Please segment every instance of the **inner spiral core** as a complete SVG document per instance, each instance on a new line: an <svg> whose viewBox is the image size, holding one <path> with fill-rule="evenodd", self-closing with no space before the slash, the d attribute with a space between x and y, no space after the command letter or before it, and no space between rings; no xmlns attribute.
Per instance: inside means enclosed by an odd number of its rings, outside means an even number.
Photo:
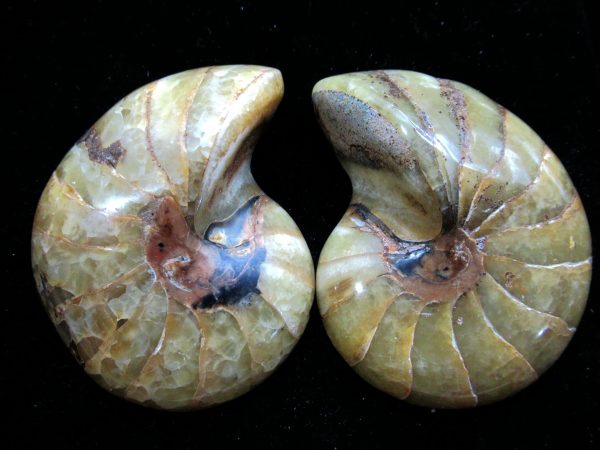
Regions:
<svg viewBox="0 0 600 450"><path fill-rule="evenodd" d="M484 273L483 258L475 240L462 228L454 228L427 242L412 242L398 238L393 231L363 205L353 205L352 216L355 223L362 229L378 236L383 246L383 257L388 267L388 276L393 277L404 290L428 302L452 302L475 286Z"/></svg>
<svg viewBox="0 0 600 450"><path fill-rule="evenodd" d="M147 224L145 233L146 259L171 300L176 301L187 307L195 309L205 309L223 305L234 305L243 303L253 294L260 294L258 283L261 264L265 261L266 253L258 227L262 220L262 206L264 199L257 195L245 203L230 217L222 222L215 222L209 226L203 236L199 236L190 228L180 207L172 197L166 197L149 206L142 216Z"/></svg>

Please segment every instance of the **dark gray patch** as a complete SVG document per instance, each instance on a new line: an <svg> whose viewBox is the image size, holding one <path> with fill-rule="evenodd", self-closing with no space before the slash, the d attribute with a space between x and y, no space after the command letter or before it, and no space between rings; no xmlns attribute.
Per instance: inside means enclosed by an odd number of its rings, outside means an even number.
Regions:
<svg viewBox="0 0 600 450"><path fill-rule="evenodd" d="M395 234L381 219L371 212L369 208L360 203L350 204L351 214L368 224L372 228L376 228L382 232L387 238L389 242L393 242L397 247L406 249L405 251L399 252L391 252L384 242L384 249L383 256L400 272L407 276L414 275L414 269L419 266L423 257L432 251L430 241L419 243L408 241L398 238Z"/></svg>
<svg viewBox="0 0 600 450"><path fill-rule="evenodd" d="M369 167L378 168L385 168L397 172L405 168L411 169L415 167L415 160L407 142L403 139L399 132L380 114L373 108L361 100L345 93L336 91L320 91L313 94L313 100L318 120L335 149L343 156Z"/></svg>
<svg viewBox="0 0 600 450"><path fill-rule="evenodd" d="M266 257L266 249L261 246L257 246L244 238L244 229L254 217L254 208L261 196L254 196L231 217L224 222L216 222L210 225L204 235L205 242L215 246L219 254L220 260L219 266L209 281L212 292L199 299L192 307L197 308L210 308L216 305L231 305L240 303L251 294L261 294L257 284L260 276L260 268ZM217 234L225 237L220 242L213 242L212 238Z"/></svg>

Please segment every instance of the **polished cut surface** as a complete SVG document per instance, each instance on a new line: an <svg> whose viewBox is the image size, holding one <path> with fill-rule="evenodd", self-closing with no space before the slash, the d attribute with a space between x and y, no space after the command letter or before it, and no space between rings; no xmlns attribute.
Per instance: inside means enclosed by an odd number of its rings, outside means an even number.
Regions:
<svg viewBox="0 0 600 450"><path fill-rule="evenodd" d="M591 274L591 247L589 227L579 196L557 157L523 121L479 92L463 84L409 71L376 71L335 76L320 81L313 90L313 100L320 123L353 183L352 203L322 249L317 271L317 295L319 308L331 340L346 361L367 381L391 395L424 406L458 408L498 401L532 383L559 357L575 331L586 304Z"/></svg>
<svg viewBox="0 0 600 450"><path fill-rule="evenodd" d="M289 353L305 328L314 292L314 273L311 257L301 233L286 212L259 189L250 172L250 158L259 131L275 110L284 91L280 71L265 67L239 65L204 68L171 75L132 92L108 111L69 151L48 182L38 206L33 228L32 259L35 279L44 304L59 333L89 375L109 391L139 404L166 409L194 409L226 401L246 392L270 374Z"/></svg>

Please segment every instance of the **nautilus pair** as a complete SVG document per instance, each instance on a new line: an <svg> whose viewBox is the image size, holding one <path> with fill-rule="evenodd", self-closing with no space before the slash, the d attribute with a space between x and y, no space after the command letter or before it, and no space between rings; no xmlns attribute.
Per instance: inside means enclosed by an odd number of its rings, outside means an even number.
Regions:
<svg viewBox="0 0 600 450"><path fill-rule="evenodd" d="M469 86L408 71L376 71L334 76L318 82L312 93L318 119L352 181L353 201L321 251L316 278L317 302L329 337L344 359L370 384L398 398L430 407L468 407L500 400L530 384L558 358L572 336L586 305L591 271L590 232L581 200L560 161L535 133L517 117ZM276 109L284 89L280 72L271 68L239 65L203 68L169 76L132 92L109 110L64 157L44 190L35 217L32 242L33 271L42 300L61 337L90 376L107 390L139 404L173 410L188 410L220 403L243 394L268 376L288 356L306 326L315 290L314 263L302 235L289 215L257 186L250 171L250 159L259 131Z"/></svg>

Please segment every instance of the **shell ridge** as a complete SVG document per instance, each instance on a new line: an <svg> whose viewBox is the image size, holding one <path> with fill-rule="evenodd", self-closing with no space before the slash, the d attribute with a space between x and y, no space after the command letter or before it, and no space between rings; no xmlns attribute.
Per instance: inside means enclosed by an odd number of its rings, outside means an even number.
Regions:
<svg viewBox="0 0 600 450"><path fill-rule="evenodd" d="M91 204L84 199L79 192L75 190L72 186L59 178L54 170L49 182L55 182L61 186L62 192L66 197L76 202L84 207L102 214L112 220L114 220L106 209L100 208ZM126 220L141 221L138 215L122 214L118 216L118 220Z"/></svg>
<svg viewBox="0 0 600 450"><path fill-rule="evenodd" d="M110 166L112 167L108 168L112 176L120 180L128 185L132 190L137 192L141 195L149 196L152 199L156 199L161 196L142 188L138 185L130 180L122 174L115 169L117 168ZM96 164L101 164L100 162L94 161L89 159Z"/></svg>
<svg viewBox="0 0 600 450"><path fill-rule="evenodd" d="M196 358L190 358L184 349L191 345L194 350L199 347L202 337L201 331L189 309L177 302L167 300L167 313L162 334L154 350L146 361L136 380L129 385L126 391L126 397L132 401L158 408L165 408L179 410L189 409L192 402L192 395L198 385L199 373L198 362ZM178 395L168 395L174 392ZM196 333L190 334L193 329Z"/></svg>
<svg viewBox="0 0 600 450"><path fill-rule="evenodd" d="M90 374L90 371L96 372L100 375L100 370L101 359L103 359L111 348L117 341L118 336L123 331L119 328L115 328L105 339L94 355L91 355L85 364L86 371ZM150 294L146 293L140 300L129 320L137 320L143 313L146 307L146 302Z"/></svg>
<svg viewBox="0 0 600 450"><path fill-rule="evenodd" d="M465 361L471 377L481 404L488 403L490 399L506 391L510 392L524 387L533 381L537 376L527 361L514 351L514 347L509 345L495 333L488 325L485 319L483 310L476 292L472 290L464 295L462 302L468 302L457 304L453 317L458 326L476 327L468 328L457 341L459 347L464 355ZM481 337L482 342L469 342L469 336L473 336L473 332L483 332L490 335ZM485 358L480 360L477 354L478 350L485 353ZM467 313L471 316L465 317L459 315ZM494 379L488 378L491 373ZM492 354L497 349L497 355Z"/></svg>
<svg viewBox="0 0 600 450"><path fill-rule="evenodd" d="M184 176L183 187L183 191L186 198L186 204L189 200L190 182L190 177L191 165L189 159L189 154L186 141L188 130L188 123L190 115L190 111L197 95L213 67L210 67L205 70L200 71L194 86L193 85L191 92L187 96L185 104L183 108L184 112L182 115L181 122L178 128L178 135L177 144L180 150L180 159L184 162L185 167L181 174Z"/></svg>
<svg viewBox="0 0 600 450"><path fill-rule="evenodd" d="M523 190L515 194L500 204L476 227L472 230L472 234L477 235L481 229L486 227L489 222L494 220L500 213L511 207L514 202L526 196L530 192L532 188L540 182L542 175L543 168L546 163L546 155L548 155L550 151L549 147L544 147L544 155L541 159L541 162L538 168L536 176L531 181L528 185L523 188Z"/></svg>
<svg viewBox="0 0 600 450"><path fill-rule="evenodd" d="M571 326L576 326L584 311L584 307L581 303L582 298L588 295L588 289L583 289L591 278L591 265L588 261L577 264L554 267L546 267L540 266L534 267L506 257L489 256L485 257L485 267L488 274L501 284L514 296L530 307L539 311L560 317ZM543 286L537 287L541 281ZM531 289L532 285L536 289Z"/></svg>
<svg viewBox="0 0 600 450"><path fill-rule="evenodd" d="M260 372L264 371L264 367L259 361L256 356L256 350L251 343L251 340L246 329L242 324L242 322L239 316L239 312L232 309L228 307L221 307L221 310L226 312L228 314L233 318L235 322L237 327L244 338L246 344L251 358L252 364L252 371L256 372Z"/></svg>
<svg viewBox="0 0 600 450"><path fill-rule="evenodd" d="M502 146L501 149L500 154L495 163L485 176L480 179L479 184L472 199L468 212L464 220L465 227L471 219L481 198L485 191L484 184L490 181L494 175L495 175L499 172L500 166L506 154L507 134L507 115L508 111L502 106L498 105L498 111L502 118L501 127Z"/></svg>
<svg viewBox="0 0 600 450"><path fill-rule="evenodd" d="M73 297L65 301L65 306L67 306L71 303L79 302L82 298L86 296L98 294L103 291L107 290L113 287L138 275L138 272L142 272L142 269L148 269L148 265L144 262L134 267L130 270L113 281L101 287L95 288Z"/></svg>
<svg viewBox="0 0 600 450"><path fill-rule="evenodd" d="M160 162L154 150L154 145L152 135L152 106L154 91L158 84L158 81L154 81L146 87L144 107L145 109L145 137L146 149L150 154L152 160L158 171L162 172L169 186L169 190L172 195L177 191L176 187L170 176Z"/></svg>
<svg viewBox="0 0 600 450"><path fill-rule="evenodd" d="M91 159L87 151L83 149L81 145L75 144L65 156L55 171L58 179L62 181L62 185L69 185L69 190L77 192L77 196L82 198L84 202L99 210L106 210L112 212L120 212L132 206L149 203L154 196L134 186L126 179L118 175L114 168ZM116 190L124 192L123 202L112 205L109 200L108 195ZM88 171L84 179L78 179L78 175L75 171L82 173ZM97 203L107 203L104 208Z"/></svg>
<svg viewBox="0 0 600 450"><path fill-rule="evenodd" d="M354 366L358 364L363 361L367 353L368 353L374 337L383 319L388 312L390 307L394 302L402 293L393 293L387 301L385 306L381 315L377 321L376 325L368 332L366 341L363 342L363 346L361 349L361 353L357 359L352 361L351 366Z"/></svg>
<svg viewBox="0 0 600 450"><path fill-rule="evenodd" d="M207 369L206 363L208 350L208 345L211 338L210 332L207 333L208 325L204 316L207 313L194 310L193 315L201 332L202 337L198 354L198 369L199 367L198 383L197 387L192 397L191 402L192 405L201 401L199 398L204 390L206 385Z"/></svg>
<svg viewBox="0 0 600 450"><path fill-rule="evenodd" d="M325 312L320 315L325 318L336 311L341 306L354 299L357 293L354 290L351 295L338 300L329 305L329 306ZM381 275L377 275L377 276L369 278L365 280L362 280L363 289L368 289L372 283L381 277Z"/></svg>
<svg viewBox="0 0 600 450"><path fill-rule="evenodd" d="M479 398L473 386L473 383L462 354L457 342L456 337L454 326L453 314L451 314L450 326L451 340L452 345L457 354L459 359L466 374L466 377L471 394L474 398L475 403L474 406L476 406L479 402ZM458 301L460 301L460 298L452 302L452 312L454 312L455 306Z"/></svg>
<svg viewBox="0 0 600 450"><path fill-rule="evenodd" d="M448 329L451 338L450 342L442 341L445 344L449 343L451 351L446 356L450 357L446 361L453 365L445 371L456 376L452 387L461 391L458 396L463 406L473 406L476 398L473 392L469 375L459 351L454 345L452 331L452 314L453 304L449 303L437 303L433 302L426 305L421 312L415 328L415 337L413 341L411 352L411 363L413 367L418 367L417 347L422 346L427 344L422 336L419 341L418 329L424 327L430 326L425 319L427 317L435 317L435 320L444 320L443 314L449 312L445 325L451 327ZM413 377L413 381L410 398L419 397L436 397L436 393L429 390L419 390L417 382L422 383L423 381L417 379L423 377L423 374L419 377ZM444 406L451 397L445 397L441 395L435 399L438 403L434 406ZM433 312L427 311L427 307L431 307L434 305L438 306ZM464 387L468 391L463 391ZM454 363L459 362L458 366Z"/></svg>
<svg viewBox="0 0 600 450"><path fill-rule="evenodd" d="M486 297L482 299L483 306L498 332L509 342L518 349L536 370L538 374L542 374L553 363L557 356L561 354L573 336L573 332L563 320L557 320L550 316L534 311L525 307L519 302L514 300L488 276L484 280L482 284L486 285Z"/></svg>
<svg viewBox="0 0 600 450"><path fill-rule="evenodd" d="M147 370L152 360L160 351L164 345L169 319L171 314L170 307L171 303L167 294L166 290L160 281L156 281L149 290L148 296L156 284L160 285L161 289L163 290L166 302L166 310L161 332L160 337L153 349L148 355L144 363L140 368L137 375L128 385L125 391L129 393L137 386L141 384L141 377Z"/></svg>
<svg viewBox="0 0 600 450"><path fill-rule="evenodd" d="M185 153L188 159L187 177L188 181L188 185L187 200L190 201L191 197L192 184L190 181L192 178L191 173L193 169L192 164L189 163L189 151L187 139L190 132L190 112L196 101L198 95L202 88L206 85L207 81L213 77L213 72L216 66L210 66L205 71L202 78L197 85L189 103L185 116L183 131L181 137L182 141L181 145L183 145ZM201 180L206 166L202 166L202 172L199 176Z"/></svg>
<svg viewBox="0 0 600 450"><path fill-rule="evenodd" d="M264 292L258 295L262 301L264 301L270 308L274 310L275 314L279 317L284 324L286 329L293 337L298 338L301 336L300 330L296 329L284 315L273 303L273 302Z"/></svg>
<svg viewBox="0 0 600 450"><path fill-rule="evenodd" d="M577 197L575 201L558 219L532 226L517 227L490 234L484 238L480 238L483 252L490 255L505 255L524 262L530 262L543 265L564 262L580 262L587 256L591 254L591 240L589 234L589 229L580 199Z"/></svg>
<svg viewBox="0 0 600 450"><path fill-rule="evenodd" d="M330 264L336 262L348 260L356 258L359 258L367 256L378 256L382 254L379 252L364 252L366 253L361 253L339 257L319 262L320 265L325 265Z"/></svg>
<svg viewBox="0 0 600 450"><path fill-rule="evenodd" d="M232 110L232 105L236 103L243 94L260 78L270 71L268 68L260 72L244 86L240 88L226 109L226 113L223 115L222 120L219 126L219 131L215 135L215 140L208 157L201 183L200 195L197 201L198 203L197 209L201 206L202 202L207 201L206 197L208 186L206 186L207 180L207 174L209 178L217 168L218 162L215 162L215 155L219 149L221 140L224 134L227 130L224 126Z"/></svg>
<svg viewBox="0 0 600 450"><path fill-rule="evenodd" d="M301 274L294 273L294 267L292 263L284 260L277 256L273 255L269 255L269 262L274 265L278 267L287 273L290 277L294 277L298 281L307 286L311 286L312 284L311 280Z"/></svg>
<svg viewBox="0 0 600 450"><path fill-rule="evenodd" d="M436 133L432 126L431 121L426 111L417 104L410 93L405 88L400 86L384 71L378 71L376 76L386 83L390 85L393 92L399 93L408 103L412 108L419 120L419 124L411 123L411 124L418 136L426 142L437 163L437 170L444 182L443 184L449 212L442 212L443 216L450 215L452 218L454 207L450 190L449 176L443 163L444 156L435 144L436 140ZM421 169L422 174L429 183L432 191L437 192L433 187L432 182L420 166L420 164L417 164ZM414 154L415 150L411 148ZM439 207L442 208L442 203Z"/></svg>
<svg viewBox="0 0 600 450"><path fill-rule="evenodd" d="M132 244L141 244L142 240L141 239L129 241L126 243L121 242L118 244L109 246L107 245L85 244L80 242L74 241L64 236L53 234L43 229L36 225L34 225L33 229L34 233L37 233L42 235L53 240L62 242L70 246L77 247L86 250L94 250L110 252L114 252L119 250Z"/></svg>
<svg viewBox="0 0 600 450"><path fill-rule="evenodd" d="M540 264L532 263L525 261L519 260L509 256L503 255L487 255L486 253L486 258L490 257L513 261L521 264L527 267L532 268L550 269L563 267L566 268L573 268L592 264L593 257L590 257L584 260L571 262L571 261L555 263L556 264Z"/></svg>
<svg viewBox="0 0 600 450"><path fill-rule="evenodd" d="M413 375L410 357L410 352L415 329L415 322L425 304L411 295L402 293L396 296L383 316L373 337L369 348L364 357L354 368L360 375L371 379L376 388L385 391L386 384L395 386L392 395L403 400L410 395ZM380 384L382 380L377 376L378 372L372 368L373 364L379 367L383 366L385 373L389 374L389 378L384 380L384 386ZM382 341L390 340L392 338L383 355L374 352L381 349ZM406 339L399 338L398 333ZM375 374L375 379L371 378Z"/></svg>
<svg viewBox="0 0 600 450"><path fill-rule="evenodd" d="M97 129L99 124L97 121L74 146L79 149L86 156L90 163L99 170L119 180L128 186L132 190L137 192L141 195L149 196L154 199L158 197L156 194L139 186L138 183L132 181L121 173L118 168L123 156L127 154L127 148L121 143L120 138L106 147L104 147L100 133ZM106 159L98 156L96 152L100 153L105 150L113 148L117 144L120 156ZM120 102L124 102L123 98Z"/></svg>
<svg viewBox="0 0 600 450"><path fill-rule="evenodd" d="M504 342L513 352L513 354L522 359L535 375L536 379L540 375L537 371L519 350L511 343L502 336L495 327L488 317L486 312L482 305L478 294L474 292L478 304L481 309L483 319L490 330L495 334L497 338Z"/></svg>
<svg viewBox="0 0 600 450"><path fill-rule="evenodd" d="M579 211L581 210L581 202L579 197L576 193L572 198L559 213L555 216L542 221L527 225L515 226L498 230L494 230L486 235L490 237L507 233L524 230L531 230L555 224L561 222L569 220Z"/></svg>
<svg viewBox="0 0 600 450"><path fill-rule="evenodd" d="M569 330L569 334L571 334L575 331L575 327L570 327L567 323L563 318L556 315L552 314L536 309L525 303L511 293L505 286L500 283L491 275L489 275L489 279L502 291L505 296L522 307L533 313L540 315L542 317L548 318L549 320L557 322L560 326L567 330Z"/></svg>
<svg viewBox="0 0 600 450"><path fill-rule="evenodd" d="M477 229L476 233L480 235L492 231L506 229L512 226L522 226L550 219L558 215L570 202L577 192L564 168L558 159L548 148L543 156L543 160L539 175L529 187L519 196L506 203L483 222ZM519 215L523 215L526 209L533 209L533 217L529 216L526 220L519 219Z"/></svg>
<svg viewBox="0 0 600 450"><path fill-rule="evenodd" d="M458 223L458 218L461 201L460 200L461 195L464 195L462 187L464 171L462 170L473 149L472 129L469 122L469 113L464 93L450 80L441 79L437 79L440 89L440 95L446 97L449 109L458 131L458 145L460 153L460 159L457 163L457 167L456 171L457 177L456 184L458 192L456 210L456 216L455 223Z"/></svg>
<svg viewBox="0 0 600 450"><path fill-rule="evenodd" d="M404 397L402 397L403 400L409 398L411 394L413 389L414 377L414 373L412 357L412 352L414 345L415 333L417 328L418 322L421 318L421 314L426 305L424 302L420 302L420 307L413 327L410 336L410 348L407 360L409 367L410 384L407 385L407 391Z"/></svg>

